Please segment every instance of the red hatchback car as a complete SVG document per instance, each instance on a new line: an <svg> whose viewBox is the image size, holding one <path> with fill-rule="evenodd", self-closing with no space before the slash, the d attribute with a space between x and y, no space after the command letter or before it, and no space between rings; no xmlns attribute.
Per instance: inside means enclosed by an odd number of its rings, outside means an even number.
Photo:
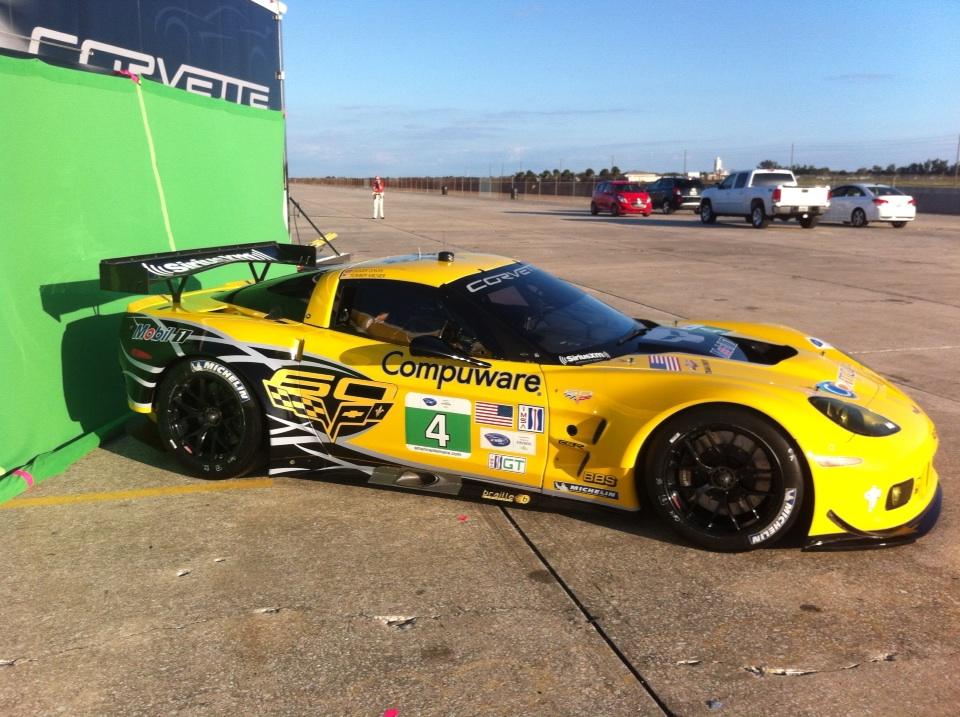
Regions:
<svg viewBox="0 0 960 717"><path fill-rule="evenodd" d="M590 208L591 214L596 215L601 211L609 211L613 217L622 214L641 214L648 217L652 211L652 205L649 195L638 183L624 180L599 181L593 193Z"/></svg>

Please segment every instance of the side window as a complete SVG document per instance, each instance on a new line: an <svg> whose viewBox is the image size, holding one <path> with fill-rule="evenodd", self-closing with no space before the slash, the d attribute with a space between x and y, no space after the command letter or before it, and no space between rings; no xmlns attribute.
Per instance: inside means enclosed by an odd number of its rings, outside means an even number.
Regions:
<svg viewBox="0 0 960 717"><path fill-rule="evenodd" d="M831 192L831 196L837 198L843 197L847 196L848 187L843 186L832 190Z"/></svg>
<svg viewBox="0 0 960 717"><path fill-rule="evenodd" d="M406 282L375 279L341 281L335 311L334 326L336 330L369 337L376 340L406 345L416 336L425 335L441 336L446 326L449 317L440 304L437 288Z"/></svg>
<svg viewBox="0 0 960 717"><path fill-rule="evenodd" d="M746 184L750 173L744 172L738 174L736 179L735 186L736 189L743 188Z"/></svg>
<svg viewBox="0 0 960 717"><path fill-rule="evenodd" d="M719 188L722 189L729 189L733 188L734 181L741 175L735 173L734 175L730 175L724 179Z"/></svg>
<svg viewBox="0 0 960 717"><path fill-rule="evenodd" d="M858 187L850 187L847 192L847 196L854 197L864 197L865 193Z"/></svg>
<svg viewBox="0 0 960 717"><path fill-rule="evenodd" d="M471 356L483 358L500 358L500 352L495 341L483 326L472 326L463 316L468 313L460 309L449 310L442 301L440 289L413 283L389 280L344 280L339 287L333 328L339 331L368 337L376 340L408 346L414 337L428 335L445 340L454 348Z"/></svg>

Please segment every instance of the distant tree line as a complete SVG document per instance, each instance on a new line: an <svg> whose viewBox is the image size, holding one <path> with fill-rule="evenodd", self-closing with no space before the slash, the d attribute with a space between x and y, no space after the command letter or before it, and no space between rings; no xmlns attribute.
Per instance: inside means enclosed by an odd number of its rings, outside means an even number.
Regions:
<svg viewBox="0 0 960 717"><path fill-rule="evenodd" d="M602 168L598 174L592 168L588 168L581 172L576 173L569 169L562 170L556 169L543 171L538 174L530 170L518 172L514 175L514 179L528 181L540 180L545 181L587 181L611 179L618 179L624 176L620 168L615 165L612 168Z"/></svg>
<svg viewBox="0 0 960 717"><path fill-rule="evenodd" d="M854 171L840 170L833 170L828 167L818 167L811 165L796 165L789 167L782 165L774 160L766 159L756 166L760 169L791 169L796 175L821 175L825 174L840 175L878 175L951 176L957 173L957 164L948 164L947 160L939 159L929 159L924 162L916 162L899 167L891 163L884 167L876 164L871 167L861 167Z"/></svg>

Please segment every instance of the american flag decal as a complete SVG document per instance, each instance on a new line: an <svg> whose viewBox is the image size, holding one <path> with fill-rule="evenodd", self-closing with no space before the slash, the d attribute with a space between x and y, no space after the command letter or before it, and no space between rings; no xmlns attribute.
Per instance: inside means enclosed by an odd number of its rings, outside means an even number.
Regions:
<svg viewBox="0 0 960 717"><path fill-rule="evenodd" d="M649 365L651 369L665 370L678 372L680 370L680 363L678 358L671 355L654 354L649 356Z"/></svg>
<svg viewBox="0 0 960 717"><path fill-rule="evenodd" d="M475 405L475 419L477 423L509 427L513 428L514 416L514 409L512 405L498 404L477 401Z"/></svg>

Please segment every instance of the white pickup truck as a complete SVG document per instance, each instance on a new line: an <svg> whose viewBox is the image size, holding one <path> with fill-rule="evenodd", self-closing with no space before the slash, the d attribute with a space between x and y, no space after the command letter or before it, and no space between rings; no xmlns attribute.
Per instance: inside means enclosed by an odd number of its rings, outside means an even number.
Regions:
<svg viewBox="0 0 960 717"><path fill-rule="evenodd" d="M796 217L803 228L814 228L830 203L830 187L799 187L792 171L782 169L757 169L732 173L718 185L705 189L702 194L700 206L701 221L705 224L714 224L718 216L742 216L757 229L765 228L774 217L786 221Z"/></svg>

